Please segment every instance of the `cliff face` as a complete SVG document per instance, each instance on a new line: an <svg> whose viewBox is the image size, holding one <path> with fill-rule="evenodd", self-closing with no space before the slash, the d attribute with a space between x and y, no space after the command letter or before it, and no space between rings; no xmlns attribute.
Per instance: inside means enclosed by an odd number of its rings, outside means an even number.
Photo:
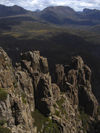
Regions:
<svg viewBox="0 0 100 133"><path fill-rule="evenodd" d="M16 71L13 68L10 60L6 53L1 49L0 50L0 120L1 126L8 127L10 130L11 128L12 133L17 133L21 132L23 133L27 131L28 132L34 132L33 124L33 120L31 116L31 111L34 111L34 103L33 86L31 80L31 78L26 74L28 73ZM1 133L3 129L0 128ZM8 130L7 128L4 130ZM20 77L20 82L19 80ZM24 85L23 83L24 81Z"/></svg>
<svg viewBox="0 0 100 133"><path fill-rule="evenodd" d="M89 132L91 126L93 133L95 133L95 121L99 119L97 109L98 111L98 103L95 97L92 92L91 85L91 71L89 67L85 65L81 57L77 56L72 58L71 64L65 66L58 64L55 68L55 79L53 82L50 75L49 70L47 58L41 57L39 51L31 51L21 54L21 62L16 64L16 68L13 67L9 58L5 52L0 48L0 132L4 133L8 132L17 133L71 133L82 133Z"/></svg>

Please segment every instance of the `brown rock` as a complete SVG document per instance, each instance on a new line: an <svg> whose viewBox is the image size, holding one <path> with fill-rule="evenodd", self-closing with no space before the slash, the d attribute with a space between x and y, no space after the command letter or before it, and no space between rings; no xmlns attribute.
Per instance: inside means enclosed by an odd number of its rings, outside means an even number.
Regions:
<svg viewBox="0 0 100 133"><path fill-rule="evenodd" d="M48 65L47 58L40 57L40 66L41 72L46 73L50 72L49 71Z"/></svg>
<svg viewBox="0 0 100 133"><path fill-rule="evenodd" d="M71 67L75 69L82 69L84 64L83 60L80 56L76 56L72 58Z"/></svg>
<svg viewBox="0 0 100 133"><path fill-rule="evenodd" d="M63 65L57 64L55 70L55 82L56 82L59 87L60 85L60 89L63 85L63 82L65 74L64 72L64 68Z"/></svg>
<svg viewBox="0 0 100 133"><path fill-rule="evenodd" d="M89 67L85 64L80 56L73 57L70 65L65 67L62 65L56 65L55 79L55 83L52 83L51 77L49 73L48 63L46 58L40 56L40 51L31 51L21 54L21 62L17 64L16 68L14 69L9 58L5 52L0 48L0 88L4 89L7 93L6 97L2 100L0 100L0 120L6 120L6 127L10 128L13 133L38 133L37 129L39 128L38 123L36 128L36 122L34 117L32 119L32 112L33 114L36 107L42 114L39 114L39 116L43 115L43 114L49 117L42 123L42 127L41 132L45 127L49 130L49 128L45 126L49 124L54 133L58 129L60 133L83 133L83 129L82 120L79 116L80 116L79 108L81 107L84 109L84 113L89 116L92 120L93 123L97 114L98 103L95 97L92 92L91 83L91 71Z"/></svg>

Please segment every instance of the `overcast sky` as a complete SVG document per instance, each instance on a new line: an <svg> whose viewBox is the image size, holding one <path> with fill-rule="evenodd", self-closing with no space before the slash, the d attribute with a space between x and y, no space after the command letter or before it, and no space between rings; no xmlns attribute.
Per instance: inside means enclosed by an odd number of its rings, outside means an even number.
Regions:
<svg viewBox="0 0 100 133"><path fill-rule="evenodd" d="M18 5L25 8L26 9L33 10L40 9L40 10L45 8L49 6L58 6L60 5L65 6L69 6L75 9L76 10L82 10L83 8L100 9L100 0L0 0L0 4L2 4L10 6L14 5Z"/></svg>

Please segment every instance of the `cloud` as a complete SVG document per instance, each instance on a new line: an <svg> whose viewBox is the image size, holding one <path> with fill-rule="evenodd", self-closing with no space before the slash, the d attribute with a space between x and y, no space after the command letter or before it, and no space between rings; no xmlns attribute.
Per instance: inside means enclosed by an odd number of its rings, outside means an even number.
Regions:
<svg viewBox="0 0 100 133"><path fill-rule="evenodd" d="M82 10L84 8L89 8L94 9L92 8L99 9L100 9L100 0L6 0L6 3L5 0L0 0L0 4L9 5L7 6L17 5L21 6L27 9L32 10L41 9L41 10L47 7L48 6L58 6L60 5L65 6L69 6L75 9L76 10Z"/></svg>

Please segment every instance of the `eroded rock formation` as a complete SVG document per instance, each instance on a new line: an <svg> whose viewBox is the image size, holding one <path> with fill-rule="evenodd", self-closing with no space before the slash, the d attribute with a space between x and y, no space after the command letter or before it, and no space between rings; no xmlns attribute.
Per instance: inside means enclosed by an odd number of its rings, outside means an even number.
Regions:
<svg viewBox="0 0 100 133"><path fill-rule="evenodd" d="M9 58L5 52L0 47L0 130L6 130L13 133L71 133L80 133L89 132L90 126L96 121L97 117L98 103L95 97L92 92L91 83L91 71L89 67L85 64L80 56L73 57L70 65L64 66L60 64L56 65L55 76L55 80L53 84L51 78L49 71L48 63L47 58L41 57L39 51L31 51L21 54L21 62L16 64L16 68L13 67ZM84 118L85 120L86 125L84 125ZM94 131L94 126L92 131Z"/></svg>

